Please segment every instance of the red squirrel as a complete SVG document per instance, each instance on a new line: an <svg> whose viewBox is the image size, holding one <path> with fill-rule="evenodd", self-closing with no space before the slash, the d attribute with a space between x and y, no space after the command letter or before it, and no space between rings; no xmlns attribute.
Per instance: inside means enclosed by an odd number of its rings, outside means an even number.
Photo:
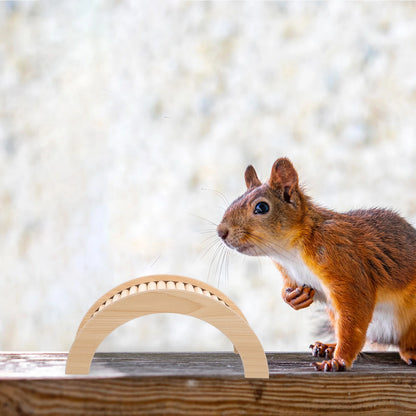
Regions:
<svg viewBox="0 0 416 416"><path fill-rule="evenodd" d="M350 368L363 347L366 340L382 344L398 345L401 358L410 365L416 365L416 230L404 219L393 211L385 209L354 210L343 214L315 205L299 185L298 174L288 158L280 158L274 163L269 180L262 185L253 166L248 166L245 172L247 191L230 205L217 229L218 235L228 247L249 256L267 256L274 262L283 277L282 299L296 310L308 307L315 300L325 302L330 320L335 332L337 344L324 344L317 342L310 346L313 350L312 355L326 359L313 364L318 371L341 371Z"/></svg>

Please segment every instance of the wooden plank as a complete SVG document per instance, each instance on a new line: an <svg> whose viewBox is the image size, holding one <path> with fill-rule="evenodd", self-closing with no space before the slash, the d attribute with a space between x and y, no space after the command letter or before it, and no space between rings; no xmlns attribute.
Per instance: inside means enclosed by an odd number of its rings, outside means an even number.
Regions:
<svg viewBox="0 0 416 416"><path fill-rule="evenodd" d="M408 366L399 359L397 353L369 353L360 358L351 371L338 373L317 373L310 365L313 358L306 354L286 353L268 353L270 380L252 380L244 378L242 365L238 355L230 353L154 353L96 354L88 376L65 376L66 353L0 353L0 416L29 415L152 415L259 415L366 414L383 415L416 414L416 368Z"/></svg>

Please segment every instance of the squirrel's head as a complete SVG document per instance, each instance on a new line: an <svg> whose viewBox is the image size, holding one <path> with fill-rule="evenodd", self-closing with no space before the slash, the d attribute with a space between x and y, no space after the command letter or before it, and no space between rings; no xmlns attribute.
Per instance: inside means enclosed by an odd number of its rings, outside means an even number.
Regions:
<svg viewBox="0 0 416 416"><path fill-rule="evenodd" d="M252 165L248 166L245 172L245 180L247 187L247 191L232 203L227 209L221 222L217 228L218 234L227 246L245 254L259 256L270 256L279 248L288 247L303 216L304 206L303 202L304 197L299 187L297 172L288 158L280 158L274 163L269 180L262 185Z"/></svg>

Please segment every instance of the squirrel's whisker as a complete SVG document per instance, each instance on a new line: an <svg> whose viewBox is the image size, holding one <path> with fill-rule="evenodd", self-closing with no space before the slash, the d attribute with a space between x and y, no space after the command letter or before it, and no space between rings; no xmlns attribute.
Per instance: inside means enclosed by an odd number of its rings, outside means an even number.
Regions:
<svg viewBox="0 0 416 416"><path fill-rule="evenodd" d="M192 213L188 214L194 217L199 219L208 223L216 228L218 225L218 224L208 219L198 215Z"/></svg>
<svg viewBox="0 0 416 416"><path fill-rule="evenodd" d="M230 204L228 200L225 195L221 192L217 190L209 188L201 188L202 191L209 191L213 192L222 198L223 202L228 206Z"/></svg>

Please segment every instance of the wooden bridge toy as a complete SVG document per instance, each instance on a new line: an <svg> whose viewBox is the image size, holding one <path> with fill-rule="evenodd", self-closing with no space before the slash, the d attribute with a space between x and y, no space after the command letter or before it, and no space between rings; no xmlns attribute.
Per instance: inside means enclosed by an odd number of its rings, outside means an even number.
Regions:
<svg viewBox="0 0 416 416"><path fill-rule="evenodd" d="M260 342L240 310L229 298L216 288L201 281L181 276L167 275L154 275L131 280L112 289L94 303L82 320L71 348L68 355L66 366L66 374L88 374L91 362L97 348L107 335L123 324L135 318L151 314L162 313L175 313L187 315L206 321L218 329L229 338L242 360L245 378L268 378L269 374L267 360Z"/></svg>

